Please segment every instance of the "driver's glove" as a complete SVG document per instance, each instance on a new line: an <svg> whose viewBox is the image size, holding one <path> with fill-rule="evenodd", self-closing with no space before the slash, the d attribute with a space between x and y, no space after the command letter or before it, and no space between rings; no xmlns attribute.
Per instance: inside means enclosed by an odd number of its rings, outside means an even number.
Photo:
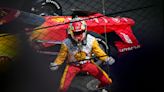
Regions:
<svg viewBox="0 0 164 92"><path fill-rule="evenodd" d="M115 59L113 57L109 57L106 59L106 63L110 65L113 65L111 64L115 63Z"/></svg>
<svg viewBox="0 0 164 92"><path fill-rule="evenodd" d="M51 62L50 65L50 69L54 71L58 69L59 67L60 66L55 63Z"/></svg>

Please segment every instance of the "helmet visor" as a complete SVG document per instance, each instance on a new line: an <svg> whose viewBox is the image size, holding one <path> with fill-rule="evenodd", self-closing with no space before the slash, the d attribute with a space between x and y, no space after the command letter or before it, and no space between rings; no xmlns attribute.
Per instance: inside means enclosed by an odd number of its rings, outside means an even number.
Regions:
<svg viewBox="0 0 164 92"><path fill-rule="evenodd" d="M83 30L74 32L73 33L74 36L82 35L85 31L86 30Z"/></svg>

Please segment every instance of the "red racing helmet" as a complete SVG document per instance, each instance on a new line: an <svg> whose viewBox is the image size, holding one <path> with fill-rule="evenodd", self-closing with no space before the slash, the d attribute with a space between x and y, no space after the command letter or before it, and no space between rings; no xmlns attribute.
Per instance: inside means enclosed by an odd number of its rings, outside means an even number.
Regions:
<svg viewBox="0 0 164 92"><path fill-rule="evenodd" d="M73 40L77 41L75 42L80 42L84 40L86 36L87 28L86 22L80 18L75 18L70 21L71 23L69 25L68 30L69 28L68 32L71 36Z"/></svg>

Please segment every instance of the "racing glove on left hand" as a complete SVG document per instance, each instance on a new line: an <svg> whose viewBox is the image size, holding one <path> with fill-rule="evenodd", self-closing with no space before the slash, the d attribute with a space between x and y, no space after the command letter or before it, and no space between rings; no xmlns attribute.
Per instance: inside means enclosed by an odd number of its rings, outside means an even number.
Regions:
<svg viewBox="0 0 164 92"><path fill-rule="evenodd" d="M55 63L52 63L51 61L50 65L50 69L53 71L57 70L59 67L60 66Z"/></svg>
<svg viewBox="0 0 164 92"><path fill-rule="evenodd" d="M110 65L113 65L111 64L115 63L115 59L113 57L109 57L106 59L106 63Z"/></svg>

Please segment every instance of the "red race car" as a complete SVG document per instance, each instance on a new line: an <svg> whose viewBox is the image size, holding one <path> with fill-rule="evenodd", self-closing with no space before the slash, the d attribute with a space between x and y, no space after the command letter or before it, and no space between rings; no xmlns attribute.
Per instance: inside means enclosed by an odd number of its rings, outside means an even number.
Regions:
<svg viewBox="0 0 164 92"><path fill-rule="evenodd" d="M133 33L132 28L133 25L134 27L135 22L133 19L124 17L109 17L102 15L104 14L90 12L82 11L74 11L74 12L73 16L40 16L35 14L25 12L18 10L11 9L5 8L1 8L1 10L7 14L3 17L1 17L0 25L4 25L9 24L7 23L14 20L17 22L21 24L23 23L27 25L24 29L26 33L27 32L32 43L37 43L37 44L33 44L34 47L38 47L38 45L42 48L46 48L56 45L54 44L59 44L69 35L67 32L68 25L70 21L74 16L78 16L85 20L87 24L87 28L90 34L94 35L105 48L106 49L110 49L109 47L110 43L107 41L114 38L110 37L107 37L106 33L107 34L114 33L121 40L117 40L113 41L114 45L114 47L116 47L118 52L122 52L129 51L135 49L140 48L140 45L138 41ZM44 50L44 52L40 51L42 53L46 53Z"/></svg>
<svg viewBox="0 0 164 92"><path fill-rule="evenodd" d="M104 38L99 36L102 34L116 33L115 34L122 40L116 41L114 43L115 47L117 48L118 52L122 52L129 51L135 49L140 48L140 45L133 33L132 29L131 29L134 24L135 24L134 20L130 18L120 17L109 17L102 15L104 14L96 13L91 13L78 11L80 15L81 18L85 20L87 24L87 29L91 32L88 32L102 39L105 41L108 41L103 39ZM67 34L67 30L70 19L71 21L72 16L44 16L45 21L42 25L35 29L35 30L32 34L32 39L36 39L41 42L43 42L43 45L46 47L51 45L46 43L48 43L59 42L63 40L68 36ZM111 39L110 37L106 39ZM107 43L109 42L105 42Z"/></svg>

